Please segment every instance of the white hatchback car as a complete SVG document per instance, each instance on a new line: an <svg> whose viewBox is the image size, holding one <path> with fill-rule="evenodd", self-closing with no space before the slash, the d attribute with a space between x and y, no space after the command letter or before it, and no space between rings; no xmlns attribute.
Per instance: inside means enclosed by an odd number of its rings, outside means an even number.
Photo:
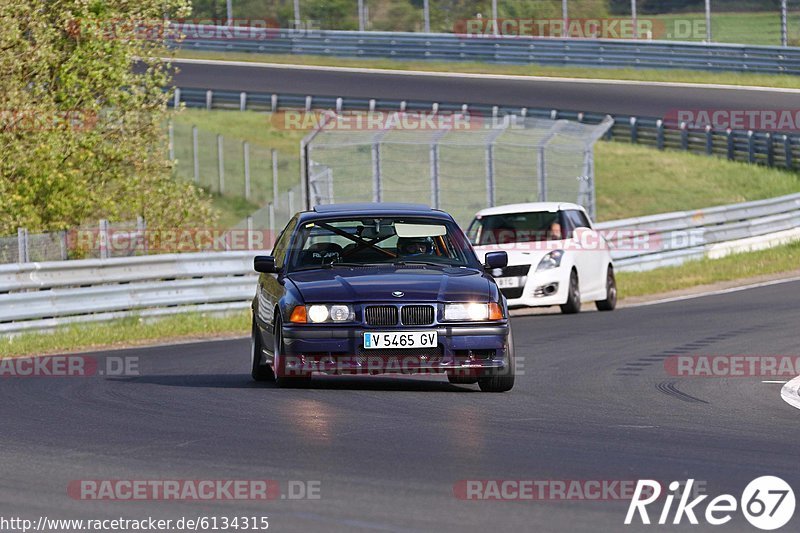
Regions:
<svg viewBox="0 0 800 533"><path fill-rule="evenodd" d="M467 234L480 258L490 251L506 251L508 255L508 266L502 269L494 269L491 273L511 306L548 306L559 305L563 313L578 313L582 303L593 302L600 311L610 311L616 307L617 291L613 267L608 245L603 236L595 230L583 207L572 203L540 202L491 207L478 212L467 230Z"/></svg>

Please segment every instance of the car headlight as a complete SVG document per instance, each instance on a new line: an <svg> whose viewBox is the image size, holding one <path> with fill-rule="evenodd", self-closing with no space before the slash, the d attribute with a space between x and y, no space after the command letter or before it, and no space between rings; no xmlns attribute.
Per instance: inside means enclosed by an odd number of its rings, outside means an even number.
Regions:
<svg viewBox="0 0 800 533"><path fill-rule="evenodd" d="M497 303L480 303L471 302L467 303L460 303L446 304L444 308L444 320L449 321L476 321L499 320L503 318L502 311Z"/></svg>
<svg viewBox="0 0 800 533"><path fill-rule="evenodd" d="M554 250L549 252L542 258L537 267L536 271L542 271L560 267L561 261L564 254L564 250Z"/></svg>
<svg viewBox="0 0 800 533"><path fill-rule="evenodd" d="M344 304L313 304L306 306L297 306L296 311L300 308L305 310L305 317L308 320L302 320L303 316L302 312L297 313L298 320L294 320L295 313L294 312L292 322L299 322L322 323L331 322L335 323L348 322L354 320L354 314L352 306Z"/></svg>

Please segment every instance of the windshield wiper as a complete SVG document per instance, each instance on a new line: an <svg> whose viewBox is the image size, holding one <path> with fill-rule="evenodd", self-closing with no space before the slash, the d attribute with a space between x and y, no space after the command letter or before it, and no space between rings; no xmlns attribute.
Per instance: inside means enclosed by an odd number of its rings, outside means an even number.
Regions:
<svg viewBox="0 0 800 533"><path fill-rule="evenodd" d="M431 261L417 260L405 260L399 260L392 263L395 266L401 266L417 264L422 265L433 266L441 268L446 268L454 265L449 264L445 264Z"/></svg>

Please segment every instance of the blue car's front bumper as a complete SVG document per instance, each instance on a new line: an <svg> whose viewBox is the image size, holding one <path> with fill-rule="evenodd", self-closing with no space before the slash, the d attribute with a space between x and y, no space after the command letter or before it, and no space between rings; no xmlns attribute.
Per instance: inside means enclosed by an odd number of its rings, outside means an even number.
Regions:
<svg viewBox="0 0 800 533"><path fill-rule="evenodd" d="M509 325L504 322L495 324L439 324L426 327L397 327L341 326L291 325L283 327L282 332L285 349L285 363L288 372L306 373L313 371L336 374L364 373L368 374L391 373L442 373L481 376L491 373L500 373L510 369L509 356L514 351L509 349L508 340ZM367 350L363 348L364 331L377 331L385 332L436 331L438 335L438 346L434 348Z"/></svg>

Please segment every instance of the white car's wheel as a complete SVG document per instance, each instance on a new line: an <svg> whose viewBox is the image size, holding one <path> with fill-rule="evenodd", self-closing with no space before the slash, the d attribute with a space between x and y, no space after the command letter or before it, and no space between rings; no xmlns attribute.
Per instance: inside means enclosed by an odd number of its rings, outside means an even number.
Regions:
<svg viewBox="0 0 800 533"><path fill-rule="evenodd" d="M596 306L599 311L611 311L615 309L617 302L617 288L614 274L613 267L609 266L607 273L606 286L606 299L604 300L596 301Z"/></svg>
<svg viewBox="0 0 800 533"><path fill-rule="evenodd" d="M570 282L568 288L568 298L566 303L560 306L562 313L567 314L574 314L580 312L581 306L581 299L579 285L579 281L577 271L573 269L570 276Z"/></svg>

